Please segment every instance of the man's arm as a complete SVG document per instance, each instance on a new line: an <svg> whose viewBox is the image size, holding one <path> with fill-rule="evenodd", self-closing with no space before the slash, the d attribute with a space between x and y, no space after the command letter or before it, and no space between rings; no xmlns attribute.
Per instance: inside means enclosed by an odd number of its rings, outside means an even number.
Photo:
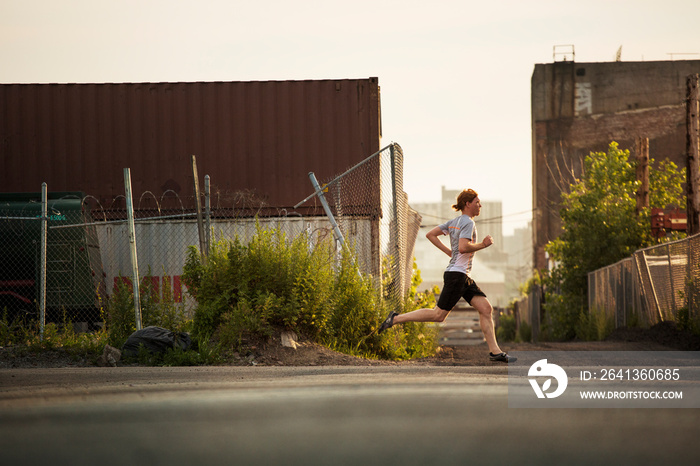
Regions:
<svg viewBox="0 0 700 466"><path fill-rule="evenodd" d="M470 239L466 238L460 238L458 248L459 248L459 252L463 254L468 253L472 253L486 248L493 244L493 238L489 235L484 238L483 242L477 243L472 243Z"/></svg>
<svg viewBox="0 0 700 466"><path fill-rule="evenodd" d="M446 254L451 257L452 253L451 249L446 246L440 239L439 236L445 235L442 231L439 226L436 226L425 235L429 241Z"/></svg>

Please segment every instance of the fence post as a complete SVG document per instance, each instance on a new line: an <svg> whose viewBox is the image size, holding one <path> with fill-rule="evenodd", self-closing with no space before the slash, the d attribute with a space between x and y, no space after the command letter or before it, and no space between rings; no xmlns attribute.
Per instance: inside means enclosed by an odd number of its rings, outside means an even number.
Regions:
<svg viewBox="0 0 700 466"><path fill-rule="evenodd" d="M206 248L202 212L200 200L200 194L198 174L195 155L191 155L194 184L194 193L197 217L198 233L199 236L200 252L203 257L207 257L207 252Z"/></svg>
<svg viewBox="0 0 700 466"><path fill-rule="evenodd" d="M396 147L393 143L390 148L390 161L391 177L393 226L393 235L392 248L394 256L393 267L394 265L393 284L396 289L397 299L399 308L405 294L405 288L406 284L404 279L406 274L405 259L402 253L402 249L403 239L401 234L403 226L400 223L400 208L398 203L396 163Z"/></svg>
<svg viewBox="0 0 700 466"><path fill-rule="evenodd" d="M47 197L47 183L42 183L41 200L42 205L41 209L41 228L40 251L40 268L39 291L40 321L40 341L43 341L46 313L46 288L47 266L47 224L48 220Z"/></svg>
<svg viewBox="0 0 700 466"><path fill-rule="evenodd" d="M643 262L646 274L649 279L650 286L652 293L653 298L656 311L656 317L658 317L658 322L663 322L664 320L663 314L662 314L656 290L650 271L647 259L645 254L643 251L640 253Z"/></svg>
<svg viewBox="0 0 700 466"><path fill-rule="evenodd" d="M139 277L135 231L133 207L133 200L131 183L130 168L124 168L124 174L126 201L130 248L132 267L132 285L135 313L135 322L136 330L142 330L141 313L139 282Z"/></svg>
<svg viewBox="0 0 700 466"><path fill-rule="evenodd" d="M342 247L345 247L345 240L333 215L326 199L314 173L315 172L309 172L308 176L317 195L330 222L337 240L339 241Z"/></svg>
<svg viewBox="0 0 700 466"><path fill-rule="evenodd" d="M208 252L211 246L211 203L210 180L210 176L205 174L205 224L206 222L205 241L206 253L208 256Z"/></svg>
<svg viewBox="0 0 700 466"><path fill-rule="evenodd" d="M671 296L673 308L671 311L672 314L675 318L678 307L676 301L676 295L674 285L674 280L672 264L671 247L667 243L666 248L668 263L669 280L671 292Z"/></svg>

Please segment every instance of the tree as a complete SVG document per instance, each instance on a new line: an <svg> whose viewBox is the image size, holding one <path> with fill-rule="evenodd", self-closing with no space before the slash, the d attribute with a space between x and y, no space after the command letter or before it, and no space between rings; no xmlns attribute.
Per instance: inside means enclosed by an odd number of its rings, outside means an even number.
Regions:
<svg viewBox="0 0 700 466"><path fill-rule="evenodd" d="M637 215L636 210L636 192L640 184L636 179L636 160L630 160L629 150L621 150L616 142L611 142L607 152L592 153L585 159L583 173L570 187L570 192L562 194L562 202L560 212L563 230L561 236L547 245L546 249L555 265L550 277L546 311L550 314L554 336L558 338L571 338L576 320L581 310L586 308L587 273L614 263L633 254L636 250L652 245L650 208ZM683 205L684 201L682 185L685 181L685 170L680 170L672 161L664 160L649 172L650 206L663 208ZM650 160L650 166L654 166L654 161Z"/></svg>

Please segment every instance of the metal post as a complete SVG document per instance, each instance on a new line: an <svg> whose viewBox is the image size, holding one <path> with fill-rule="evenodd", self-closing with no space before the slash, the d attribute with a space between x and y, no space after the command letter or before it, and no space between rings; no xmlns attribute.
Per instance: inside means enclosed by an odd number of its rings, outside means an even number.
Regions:
<svg viewBox="0 0 700 466"><path fill-rule="evenodd" d="M127 212L128 218L128 226L132 268L132 286L135 311L135 322L136 330L142 330L140 297L139 282L139 275L135 234L132 191L131 182L130 168L124 168L124 176Z"/></svg>
<svg viewBox="0 0 700 466"><path fill-rule="evenodd" d="M42 184L41 203L42 201L41 225L40 256L39 298L40 316L40 341L43 341L44 330L45 326L46 306L46 287L47 265L47 225L48 219L47 210L47 185L44 181Z"/></svg>
<svg viewBox="0 0 700 466"><path fill-rule="evenodd" d="M406 272L405 265L405 260L402 253L402 240L401 229L404 225L400 225L399 218L400 218L397 191L396 156L396 145L392 145L390 150L391 180L393 211L393 235L392 246L394 257L393 265L395 270L393 275L394 285L397 289L398 294L397 298L398 306L400 307L404 297L406 284L405 279Z"/></svg>
<svg viewBox="0 0 700 466"><path fill-rule="evenodd" d="M640 254L642 258L647 276L648 276L653 298L658 319L660 320L657 323L664 321L664 317L661 311L659 302L654 283L650 273L648 262L646 258L646 255L643 250Z"/></svg>
<svg viewBox="0 0 700 466"><path fill-rule="evenodd" d="M205 218L206 224L205 239L206 255L208 255L208 252L211 247L211 206L210 179L210 175L205 175Z"/></svg>
<svg viewBox="0 0 700 466"><path fill-rule="evenodd" d="M313 172L309 172L308 177L309 175L310 180L315 191L316 192L325 212L329 219L335 235L337 240L341 243L341 246L345 247L345 241L341 231L338 226L323 193L323 191L320 186Z"/></svg>
<svg viewBox="0 0 700 466"><path fill-rule="evenodd" d="M197 218L198 232L200 248L200 253L202 256L206 256L206 249L204 229L200 199L200 193L197 168L195 155L191 155L194 184L194 193Z"/></svg>

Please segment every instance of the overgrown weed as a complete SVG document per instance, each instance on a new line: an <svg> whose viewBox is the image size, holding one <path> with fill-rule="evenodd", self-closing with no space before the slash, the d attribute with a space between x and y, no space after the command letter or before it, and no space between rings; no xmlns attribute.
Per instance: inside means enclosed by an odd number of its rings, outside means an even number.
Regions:
<svg viewBox="0 0 700 466"><path fill-rule="evenodd" d="M193 322L193 336L200 341L209 336L215 336L221 351L244 351L248 339L270 338L277 329L293 331L327 347L350 354L393 359L403 359L431 355L435 351L437 330L425 324L411 324L398 327L380 336L376 331L388 310L387 303L371 278L359 274L354 256L346 247L337 258L334 243L330 238L315 239L302 235L290 240L279 230L264 230L258 226L256 233L246 246L237 238L230 240L220 239L215 241L205 261L195 246L189 247L183 279L198 305ZM413 288L404 305L406 311L430 304L433 293L418 294ZM414 283L420 283L420 274L414 273Z"/></svg>

